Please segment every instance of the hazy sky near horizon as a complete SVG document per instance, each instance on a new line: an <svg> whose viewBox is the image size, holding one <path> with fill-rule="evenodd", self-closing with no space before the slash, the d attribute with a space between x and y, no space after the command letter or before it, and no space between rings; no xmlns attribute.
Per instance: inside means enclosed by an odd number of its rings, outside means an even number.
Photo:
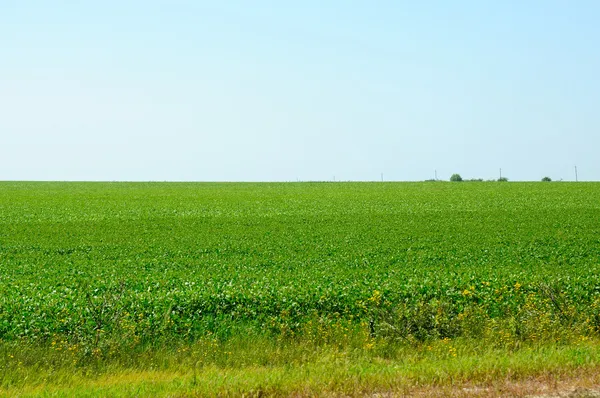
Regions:
<svg viewBox="0 0 600 398"><path fill-rule="evenodd" d="M354 180L402 180L433 179L435 169L442 180L457 172L465 178L497 178L500 167L510 180L574 179L573 167L577 164L580 180L600 180L600 2L593 0L528 0L486 1L474 0L378 1L308 0L300 2L257 1L110 1L98 2L0 0L0 180L154 180L237 181Z"/></svg>

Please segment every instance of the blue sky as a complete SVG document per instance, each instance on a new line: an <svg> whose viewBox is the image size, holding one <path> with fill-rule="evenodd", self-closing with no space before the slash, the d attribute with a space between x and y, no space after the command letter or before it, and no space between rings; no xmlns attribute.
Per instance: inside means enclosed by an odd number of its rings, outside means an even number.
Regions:
<svg viewBox="0 0 600 398"><path fill-rule="evenodd" d="M421 180L433 177L435 169L442 180L457 172L466 178L497 178L499 167L510 180L574 179L573 167L577 164L581 180L600 180L600 76L600 2L583 0L433 1L305 1L301 2L251 1L114 1L90 2L2 0L0 12L0 180L148 180L249 181L347 180L395 180Z"/></svg>

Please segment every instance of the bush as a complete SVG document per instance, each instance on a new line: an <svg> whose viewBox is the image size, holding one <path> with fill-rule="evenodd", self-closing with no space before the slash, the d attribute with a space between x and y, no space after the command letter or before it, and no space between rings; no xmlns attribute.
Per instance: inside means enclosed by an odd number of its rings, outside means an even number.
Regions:
<svg viewBox="0 0 600 398"><path fill-rule="evenodd" d="M463 181L462 176L461 178L460 174L455 173L450 177L450 181L455 182L459 182Z"/></svg>
<svg viewBox="0 0 600 398"><path fill-rule="evenodd" d="M501 182L507 182L508 180L509 179L505 177L501 177L496 181Z"/></svg>
<svg viewBox="0 0 600 398"><path fill-rule="evenodd" d="M547 177L543 177L541 181L546 182L551 182L552 180L551 178L546 176Z"/></svg>

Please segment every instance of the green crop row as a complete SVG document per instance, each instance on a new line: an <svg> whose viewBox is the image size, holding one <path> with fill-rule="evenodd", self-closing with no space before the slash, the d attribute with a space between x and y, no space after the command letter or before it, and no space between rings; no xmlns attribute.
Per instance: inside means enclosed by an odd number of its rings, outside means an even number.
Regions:
<svg viewBox="0 0 600 398"><path fill-rule="evenodd" d="M208 336L225 340L240 334L256 333L281 338L341 339L346 331L373 339L424 342L433 339L497 336L497 342L540 341L597 335L600 331L600 183L566 184L513 183L505 184L395 183L289 183L285 184L213 183L46 183L0 182L0 341L22 340L84 348L92 354L113 344L129 346L203 340Z"/></svg>

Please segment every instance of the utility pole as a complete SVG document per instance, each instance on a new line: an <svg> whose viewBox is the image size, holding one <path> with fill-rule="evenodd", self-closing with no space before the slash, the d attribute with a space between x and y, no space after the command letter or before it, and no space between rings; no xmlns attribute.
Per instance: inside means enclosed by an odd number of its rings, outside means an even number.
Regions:
<svg viewBox="0 0 600 398"><path fill-rule="evenodd" d="M502 170L500 167L499 172L500 173L499 176L500 176L499 179L502 179Z"/></svg>
<svg viewBox="0 0 600 398"><path fill-rule="evenodd" d="M578 182L578 177L577 166L574 166L575 172L575 181Z"/></svg>
<svg viewBox="0 0 600 398"><path fill-rule="evenodd" d="M383 173L381 173L381 182L385 181L384 180Z"/></svg>
<svg viewBox="0 0 600 398"><path fill-rule="evenodd" d="M437 174L437 170L433 171L435 172L435 181L439 180L438 179Z"/></svg>

